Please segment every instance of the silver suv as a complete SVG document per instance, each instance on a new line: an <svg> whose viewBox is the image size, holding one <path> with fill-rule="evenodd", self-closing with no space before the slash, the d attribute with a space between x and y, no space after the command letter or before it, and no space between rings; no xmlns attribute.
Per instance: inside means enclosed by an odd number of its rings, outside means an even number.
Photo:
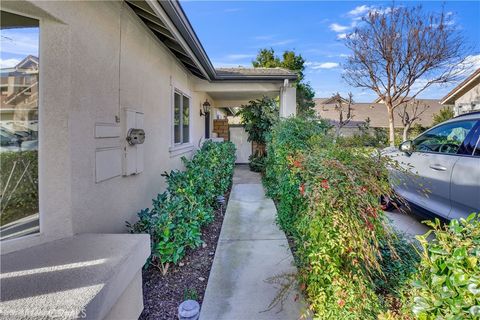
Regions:
<svg viewBox="0 0 480 320"><path fill-rule="evenodd" d="M384 150L385 154L398 161L401 166L415 174L409 174L404 171L392 169L390 178L396 181L394 185L395 192L409 203L412 209L421 213L437 215L447 220L467 217L471 212L480 212L480 111L459 116L435 126L421 134L413 140L404 141L397 150L388 149Z"/></svg>

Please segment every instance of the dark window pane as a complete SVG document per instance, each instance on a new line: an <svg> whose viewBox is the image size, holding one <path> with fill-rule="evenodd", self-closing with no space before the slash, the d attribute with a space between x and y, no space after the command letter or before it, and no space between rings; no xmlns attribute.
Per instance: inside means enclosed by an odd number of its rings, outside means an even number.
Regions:
<svg viewBox="0 0 480 320"><path fill-rule="evenodd" d="M180 123L181 119L180 116L181 102L181 98L180 94L176 93L174 95L174 143L180 143L181 141Z"/></svg>
<svg viewBox="0 0 480 320"><path fill-rule="evenodd" d="M184 96L183 99L183 143L188 143L189 141L189 119L190 103L189 98Z"/></svg>
<svg viewBox="0 0 480 320"><path fill-rule="evenodd" d="M480 157L480 136L477 141L475 149L473 155L476 156Z"/></svg>
<svg viewBox="0 0 480 320"><path fill-rule="evenodd" d="M445 124L428 131L417 138L414 142L416 151L425 152L445 153L454 154L457 152L470 131L477 121L458 121Z"/></svg>
<svg viewBox="0 0 480 320"><path fill-rule="evenodd" d="M37 20L6 12L0 11L1 15L0 44L1 77L0 110L0 221L0 240L11 239L39 231L38 180L38 131L39 61L38 56L39 24Z"/></svg>

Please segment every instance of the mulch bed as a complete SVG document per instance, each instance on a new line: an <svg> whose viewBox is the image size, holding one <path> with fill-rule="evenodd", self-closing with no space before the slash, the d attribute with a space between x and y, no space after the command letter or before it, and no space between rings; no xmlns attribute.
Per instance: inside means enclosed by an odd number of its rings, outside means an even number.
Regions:
<svg viewBox="0 0 480 320"><path fill-rule="evenodd" d="M177 309L180 303L187 297L193 297L201 304L203 300L216 248L222 225L227 204L225 204L222 209L215 210L214 217L214 221L202 229L202 238L204 245L194 250L187 252L186 256L178 265L170 267L165 277L160 270L151 266L143 270L142 274L143 278L143 287L144 309L139 319L178 319L177 314ZM228 203L230 191L225 196Z"/></svg>

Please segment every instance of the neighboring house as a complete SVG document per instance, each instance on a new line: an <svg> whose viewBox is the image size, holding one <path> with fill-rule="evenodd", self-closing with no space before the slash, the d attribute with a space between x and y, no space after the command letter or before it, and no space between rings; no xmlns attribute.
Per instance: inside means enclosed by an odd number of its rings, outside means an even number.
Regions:
<svg viewBox="0 0 480 320"><path fill-rule="evenodd" d="M29 136L24 139L32 140L36 140L38 135L38 72L39 68L38 57L29 55L13 67L0 69L0 87L1 91L0 100L0 127L4 133L9 132L24 132ZM0 151L2 150L0 145Z"/></svg>
<svg viewBox="0 0 480 320"><path fill-rule="evenodd" d="M297 77L295 73L282 69L215 69L211 63L178 1L19 1L2 1L1 15L2 31L18 29L38 30L37 39L24 38L26 47L39 46L38 58L26 57L36 71L12 93L6 79L16 70L2 70L2 117L15 120L15 110L30 99L27 109L38 112L38 158L39 220L35 229L31 218L10 227L15 236L1 242L2 301L0 307L4 318L43 318L48 316L61 318L114 319L137 319L142 309L141 269L150 253L150 243L147 235L126 234L125 221L134 222L138 211L151 205L151 199L165 190L164 171L183 168L181 156L190 157L198 147L213 131L213 120L228 115L230 110L264 95L279 97L281 117L296 114L296 89L290 85ZM138 145L129 145L125 137L131 128L144 129L145 143ZM20 230L23 225L40 232L27 235ZM21 121L37 118L27 112L28 117L21 116Z"/></svg>
<svg viewBox="0 0 480 320"><path fill-rule="evenodd" d="M369 124L371 128L388 128L388 116L386 106L381 101L377 100L372 103L356 103L352 104L352 119L346 126L342 128L342 134L349 135L359 132L358 127L366 124L366 119L370 120ZM339 113L335 108L335 101L331 98L315 98L315 109L318 116L329 121L333 126L338 126L339 117ZM420 109L425 105L429 106L423 114L421 115L419 120L415 122L425 127L431 126L433 122L433 115L439 111L443 107L438 100L432 99L416 99L416 101L420 102ZM398 115L402 107L398 107L395 112L395 128L402 128L402 122ZM343 103L347 103L346 98Z"/></svg>
<svg viewBox="0 0 480 320"><path fill-rule="evenodd" d="M476 71L469 76L462 82L446 95L440 102L444 105L454 105L454 113L456 116L462 114L474 111L480 110L480 67Z"/></svg>

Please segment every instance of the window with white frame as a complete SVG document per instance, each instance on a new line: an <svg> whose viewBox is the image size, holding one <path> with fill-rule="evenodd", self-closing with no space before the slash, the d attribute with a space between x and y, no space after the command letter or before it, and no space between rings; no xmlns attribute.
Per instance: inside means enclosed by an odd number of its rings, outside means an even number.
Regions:
<svg viewBox="0 0 480 320"><path fill-rule="evenodd" d="M0 240L12 239L39 232L38 164L38 150L39 66L39 20L24 16L0 10L0 34L1 38L0 55L1 94L0 119Z"/></svg>
<svg viewBox="0 0 480 320"><path fill-rule="evenodd" d="M174 125L174 145L178 145L185 144L190 142L190 97L175 89L174 94L174 103L173 107L174 111L174 117L173 121Z"/></svg>

